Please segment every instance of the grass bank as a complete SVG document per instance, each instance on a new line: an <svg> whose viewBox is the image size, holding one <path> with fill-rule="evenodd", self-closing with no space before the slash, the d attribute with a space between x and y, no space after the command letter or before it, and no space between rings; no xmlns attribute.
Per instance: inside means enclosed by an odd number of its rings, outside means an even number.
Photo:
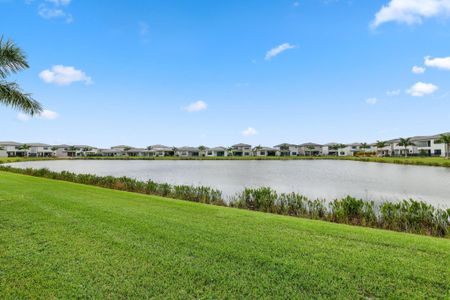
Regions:
<svg viewBox="0 0 450 300"><path fill-rule="evenodd" d="M3 299L32 298L136 298L304 298L378 298L383 299L448 298L450 281L450 240L287 217L124 192L4 172L0 172L0 292Z"/></svg>
<svg viewBox="0 0 450 300"><path fill-rule="evenodd" d="M165 183L158 183L151 180L141 181L127 177L100 176L89 174L78 174L66 171L56 172L45 169L37 169L29 168L25 169L0 166L0 171L8 171L14 173L84 184L124 191L160 196L201 203L232 207L290 216L324 220L325 221L386 229L405 232L445 237L450 234L450 207L446 210L434 207L422 201L416 201L412 199L395 202L385 202L377 205L372 201L367 201L349 196L328 202L322 199L310 199L300 194L294 193L278 193L270 188L265 187L257 188L247 188L230 199L223 199L221 191L207 186L173 185Z"/></svg>

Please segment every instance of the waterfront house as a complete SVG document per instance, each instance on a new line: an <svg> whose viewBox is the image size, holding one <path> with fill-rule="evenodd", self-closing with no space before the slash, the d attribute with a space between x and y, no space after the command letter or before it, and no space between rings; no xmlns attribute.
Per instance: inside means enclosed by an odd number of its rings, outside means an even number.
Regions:
<svg viewBox="0 0 450 300"><path fill-rule="evenodd" d="M25 150L21 150L20 147L23 144L19 143L10 141L3 141L5 142L0 142L0 146L2 150L1 150L3 154L1 155L4 155L8 157L25 156L27 156L27 151Z"/></svg>
<svg viewBox="0 0 450 300"><path fill-rule="evenodd" d="M216 147L210 148L206 151L206 156L209 157L223 157L228 156L228 152L227 148L220 146Z"/></svg>
<svg viewBox="0 0 450 300"><path fill-rule="evenodd" d="M339 156L354 156L356 153L361 151L361 143L354 143L346 145L345 146L345 147L338 149L339 153Z"/></svg>
<svg viewBox="0 0 450 300"><path fill-rule="evenodd" d="M113 148L109 149L100 149L99 152L100 155L108 157L116 157L125 156L126 154L124 151L119 148Z"/></svg>
<svg viewBox="0 0 450 300"><path fill-rule="evenodd" d="M261 157L262 156L278 156L280 155L280 151L278 149L269 147L258 146L253 149L253 155Z"/></svg>
<svg viewBox="0 0 450 300"><path fill-rule="evenodd" d="M231 147L231 151L233 156L239 156L237 157L246 156L251 156L252 154L252 149L251 145L242 143L238 143L240 144L236 144Z"/></svg>
<svg viewBox="0 0 450 300"><path fill-rule="evenodd" d="M338 149L335 148L336 145L339 145L339 143L332 142L330 143L324 144L322 147L322 155L329 156L338 156Z"/></svg>
<svg viewBox="0 0 450 300"><path fill-rule="evenodd" d="M147 149L150 150L150 156L158 156L156 157L163 156L174 156L175 154L175 149L172 147L170 147L162 145L156 144L158 145L153 145L148 147Z"/></svg>
<svg viewBox="0 0 450 300"><path fill-rule="evenodd" d="M199 148L193 147L184 146L184 147L177 148L175 152L175 156L182 157L198 157L200 156L200 152Z"/></svg>
<svg viewBox="0 0 450 300"><path fill-rule="evenodd" d="M304 143L299 145L299 155L308 156L317 156L322 155L322 145L314 143Z"/></svg>
<svg viewBox="0 0 450 300"><path fill-rule="evenodd" d="M30 144L26 144L30 147L28 150L28 156L35 157L49 157L54 156L54 153L52 149L52 146L48 144L38 143L28 143Z"/></svg>
<svg viewBox="0 0 450 300"><path fill-rule="evenodd" d="M127 155L131 157L144 157L153 156L153 155L152 151L147 149L141 148L132 148L125 151L123 152Z"/></svg>
<svg viewBox="0 0 450 300"><path fill-rule="evenodd" d="M285 143L281 143L283 144L275 145L274 148L278 150L280 154L280 156L295 156L299 155L299 146L294 144Z"/></svg>

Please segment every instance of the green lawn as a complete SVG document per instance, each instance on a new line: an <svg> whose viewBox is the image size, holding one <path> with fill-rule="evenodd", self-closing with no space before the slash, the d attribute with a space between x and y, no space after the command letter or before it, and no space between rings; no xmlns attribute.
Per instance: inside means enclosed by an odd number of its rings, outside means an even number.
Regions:
<svg viewBox="0 0 450 300"><path fill-rule="evenodd" d="M445 298L450 296L450 240L392 232L199 204L111 190L8 173L0 171L0 299L32 298L181 298L353 298Z"/></svg>

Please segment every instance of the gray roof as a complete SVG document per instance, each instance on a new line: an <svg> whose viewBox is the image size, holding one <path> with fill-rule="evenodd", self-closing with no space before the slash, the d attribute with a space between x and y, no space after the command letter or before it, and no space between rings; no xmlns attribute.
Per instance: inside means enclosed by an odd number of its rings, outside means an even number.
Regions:
<svg viewBox="0 0 450 300"><path fill-rule="evenodd" d="M103 153L118 153L122 152L121 150L111 149L101 149L100 151Z"/></svg>
<svg viewBox="0 0 450 300"><path fill-rule="evenodd" d="M259 149L258 150L256 146L254 149L256 151L277 151L279 150L274 148L268 147L263 146Z"/></svg>
<svg viewBox="0 0 450 300"><path fill-rule="evenodd" d="M0 141L0 145L5 146L19 146L23 144L11 141Z"/></svg>
<svg viewBox="0 0 450 300"><path fill-rule="evenodd" d="M281 144L276 145L273 147L281 147L286 145L287 146L292 147L296 147L299 145L287 143L283 143Z"/></svg>
<svg viewBox="0 0 450 300"><path fill-rule="evenodd" d="M340 143L332 142L330 143L325 144L322 146L327 146L328 147L337 145Z"/></svg>
<svg viewBox="0 0 450 300"><path fill-rule="evenodd" d="M50 147L50 145L49 144L37 143L28 143L27 145L31 147Z"/></svg>
<svg viewBox="0 0 450 300"><path fill-rule="evenodd" d="M219 146L211 148L208 150L215 151L227 151L227 148L226 148L222 146Z"/></svg>
<svg viewBox="0 0 450 300"><path fill-rule="evenodd" d="M158 145L153 145L149 146L152 150L163 151L172 151L172 148L164 145L156 144Z"/></svg>
<svg viewBox="0 0 450 300"><path fill-rule="evenodd" d="M321 147L322 145L314 143L302 143L304 144L300 144L299 147L309 147L307 146Z"/></svg>
<svg viewBox="0 0 450 300"><path fill-rule="evenodd" d="M135 153L144 152L150 152L149 150L142 148L131 148L133 149L129 149L127 152Z"/></svg>
<svg viewBox="0 0 450 300"><path fill-rule="evenodd" d="M115 146L111 147L111 149L118 148L133 148L133 147L125 145L117 145L119 146Z"/></svg>
<svg viewBox="0 0 450 300"><path fill-rule="evenodd" d="M198 148L194 147L185 146L183 147L177 148L177 151L181 151L196 152L201 151Z"/></svg>
<svg viewBox="0 0 450 300"><path fill-rule="evenodd" d="M231 147L251 147L251 145L242 143L238 143L240 144L236 144Z"/></svg>

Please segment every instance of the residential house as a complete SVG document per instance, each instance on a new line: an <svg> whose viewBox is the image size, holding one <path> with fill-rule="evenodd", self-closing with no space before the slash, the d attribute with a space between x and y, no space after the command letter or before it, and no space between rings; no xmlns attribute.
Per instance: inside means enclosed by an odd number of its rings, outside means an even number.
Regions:
<svg viewBox="0 0 450 300"><path fill-rule="evenodd" d="M331 142L333 143L328 143L323 145L322 148L322 155L329 156L338 156L339 152L338 149L334 148L337 145L339 145L339 143Z"/></svg>
<svg viewBox="0 0 450 300"><path fill-rule="evenodd" d="M280 151L279 150L275 148L258 146L254 148L253 151L254 156L278 156L280 155Z"/></svg>
<svg viewBox="0 0 450 300"><path fill-rule="evenodd" d="M153 156L153 154L150 150L142 148L132 148L125 151L123 152L127 153L125 154L131 157L144 157Z"/></svg>
<svg viewBox="0 0 450 300"><path fill-rule="evenodd" d="M174 156L175 154L175 149L167 146L161 145L153 145L148 147L149 151L150 150L149 155L152 156Z"/></svg>
<svg viewBox="0 0 450 300"><path fill-rule="evenodd" d="M28 151L26 150L21 149L19 148L23 145L20 143L9 141L3 141L5 142L0 142L0 147L4 150L0 150L4 153L1 155L5 155L8 157L23 156L27 156Z"/></svg>
<svg viewBox="0 0 450 300"><path fill-rule="evenodd" d="M299 155L299 146L294 144L285 143L282 143L273 147L278 150L280 154L280 156L295 156Z"/></svg>
<svg viewBox="0 0 450 300"><path fill-rule="evenodd" d="M182 157L199 157L200 155L200 151L198 148L194 147L190 147L184 146L186 147L181 147L176 149L175 154L175 156Z"/></svg>
<svg viewBox="0 0 450 300"><path fill-rule="evenodd" d="M122 156L126 155L124 151L119 148L113 148L109 149L100 149L99 151L100 155L108 157L115 157Z"/></svg>
<svg viewBox="0 0 450 300"><path fill-rule="evenodd" d="M227 148L221 146L217 146L219 147L209 148L206 152L206 156L209 157L223 157L228 156L228 152Z"/></svg>
<svg viewBox="0 0 450 300"><path fill-rule="evenodd" d="M322 145L314 143L304 143L299 145L299 154L305 156L317 156L322 155Z"/></svg>
<svg viewBox="0 0 450 300"><path fill-rule="evenodd" d="M246 156L251 156L252 154L252 149L251 145L242 143L238 143L240 144L236 144L231 147L231 151L233 156L239 156L237 157Z"/></svg>
<svg viewBox="0 0 450 300"><path fill-rule="evenodd" d="M355 154L356 153L361 151L361 143L351 143L353 144L348 144L344 147L339 149L339 156L354 156Z"/></svg>
<svg viewBox="0 0 450 300"><path fill-rule="evenodd" d="M28 156L35 157L49 157L54 156L54 153L51 145L40 143L28 143L30 144L26 144L30 147L28 151Z"/></svg>

